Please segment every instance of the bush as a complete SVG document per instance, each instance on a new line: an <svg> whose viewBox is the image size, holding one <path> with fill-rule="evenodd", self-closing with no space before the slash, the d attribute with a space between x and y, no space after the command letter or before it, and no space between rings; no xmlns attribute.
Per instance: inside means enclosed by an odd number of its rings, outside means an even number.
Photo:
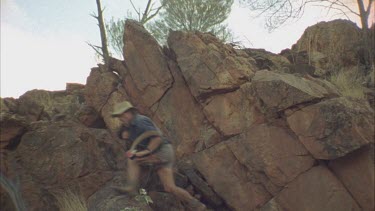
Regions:
<svg viewBox="0 0 375 211"><path fill-rule="evenodd" d="M342 70L332 74L328 80L334 84L339 90L343 96L350 97L358 99L364 99L366 98L365 93L365 88L363 85L365 79L358 69L352 69L348 70Z"/></svg>
<svg viewBox="0 0 375 211"><path fill-rule="evenodd" d="M59 208L60 208L60 211L88 211L85 201L81 195L76 194L69 190L70 191L66 191L57 195L56 196Z"/></svg>

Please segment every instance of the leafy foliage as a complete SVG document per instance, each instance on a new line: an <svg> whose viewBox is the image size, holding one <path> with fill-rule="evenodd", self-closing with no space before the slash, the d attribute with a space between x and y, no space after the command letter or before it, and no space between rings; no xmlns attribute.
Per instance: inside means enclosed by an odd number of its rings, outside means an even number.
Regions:
<svg viewBox="0 0 375 211"><path fill-rule="evenodd" d="M113 17L111 20L106 23L106 28L108 32L108 40L110 47L114 50L117 55L122 55L123 49L123 39L125 20L127 19L119 19L115 20Z"/></svg>
<svg viewBox="0 0 375 211"><path fill-rule="evenodd" d="M223 22L228 18L234 0L161 0L163 7L158 19L147 25L147 27L158 41L164 44L166 40L169 30L192 31L210 32L216 35L224 41L228 41L232 38L231 33Z"/></svg>

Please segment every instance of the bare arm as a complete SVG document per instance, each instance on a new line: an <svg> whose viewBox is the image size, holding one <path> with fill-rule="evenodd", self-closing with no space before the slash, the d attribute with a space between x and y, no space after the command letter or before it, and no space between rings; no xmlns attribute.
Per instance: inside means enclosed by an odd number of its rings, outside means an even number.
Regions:
<svg viewBox="0 0 375 211"><path fill-rule="evenodd" d="M135 155L139 157L149 154L158 148L162 142L162 140L160 136L155 137L151 138L151 139L146 150L145 150L135 153Z"/></svg>

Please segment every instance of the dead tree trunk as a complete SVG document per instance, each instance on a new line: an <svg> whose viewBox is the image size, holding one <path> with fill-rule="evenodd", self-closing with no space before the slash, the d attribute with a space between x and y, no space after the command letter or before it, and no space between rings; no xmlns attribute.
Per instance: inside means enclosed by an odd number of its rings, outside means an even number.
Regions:
<svg viewBox="0 0 375 211"><path fill-rule="evenodd" d="M369 29L368 20L371 9L372 4L374 0L369 0L369 3L366 9L363 0L357 0L358 7L359 11L359 16L361 21L362 29L362 37L364 53L364 58L366 69L369 71L373 65L374 52L373 45L374 44L370 38L370 34Z"/></svg>
<svg viewBox="0 0 375 211"><path fill-rule="evenodd" d="M103 16L103 12L104 10L102 9L100 0L96 0L97 5L98 15L97 16L93 16L98 20L98 25L100 30L101 42L101 46L102 54L104 61L105 64L107 65L109 62L109 54L107 42L106 32L104 20Z"/></svg>

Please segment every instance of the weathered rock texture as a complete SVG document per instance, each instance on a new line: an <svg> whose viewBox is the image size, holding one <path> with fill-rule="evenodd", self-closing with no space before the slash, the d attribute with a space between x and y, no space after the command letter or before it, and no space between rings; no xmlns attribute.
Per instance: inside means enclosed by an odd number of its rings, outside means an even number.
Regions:
<svg viewBox="0 0 375 211"><path fill-rule="evenodd" d="M333 71L338 70L344 67L356 66L361 62L360 59L361 54L360 50L361 40L361 29L351 22L346 20L336 20L328 22L322 22L307 28L302 36L292 48L292 52L289 56L289 59L298 64L308 64L314 66L318 75L324 74L327 71Z"/></svg>
<svg viewBox="0 0 375 211"><path fill-rule="evenodd" d="M163 192L160 183L153 173L142 183L155 201L153 205L147 206L126 195L120 195L112 190L111 186L125 183L126 168L124 158L125 144L115 136L121 123L109 115L115 102L128 100L135 104L143 114L149 115L172 141L176 150L177 161L176 176L177 183L214 210L312 210L316 211L347 210L374 210L374 204L374 112L367 102L342 97L334 86L323 79L310 77L310 68L325 68L330 65L351 65L357 60L356 53L351 51L357 37L356 28L345 21L322 23L308 29L305 34L293 49L278 55L257 49L237 49L222 43L211 34L172 32L168 39L168 47L161 48L153 37L137 22L127 21L125 26L124 47L125 61L111 59L108 65L93 68L85 85L70 84L65 91L52 92L37 90L31 91L17 99L1 99L1 172L17 184L24 199L30 210L56 210L56 194L68 187L84 196L90 210L120 210L127 207L135 207L145 210L185 210L184 206L171 194ZM320 54L322 59L307 63L298 63L283 55L290 56L296 49L307 52L308 56ZM330 58L333 48L338 52L335 58ZM305 36L312 36L317 43L312 43ZM333 31L327 26L338 25ZM5 207L10 201L4 197Z"/></svg>

